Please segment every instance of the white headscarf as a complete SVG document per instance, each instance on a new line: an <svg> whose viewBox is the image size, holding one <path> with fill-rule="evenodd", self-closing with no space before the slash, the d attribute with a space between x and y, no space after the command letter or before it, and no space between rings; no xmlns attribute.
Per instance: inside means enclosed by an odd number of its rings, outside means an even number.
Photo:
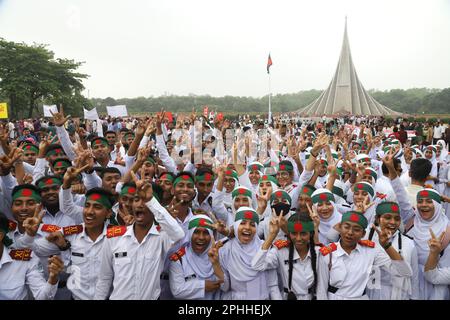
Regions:
<svg viewBox="0 0 450 320"><path fill-rule="evenodd" d="M417 248L419 263L423 265L426 261L428 257L429 249L428 242L431 237L429 229L431 228L434 234L438 237L445 231L449 223L449 221L442 209L442 205L436 201L432 199L435 208L433 216L430 220L426 220L421 217L420 213L416 214L414 218L414 227L410 230L409 234L413 237Z"/></svg>
<svg viewBox="0 0 450 320"><path fill-rule="evenodd" d="M192 269L193 272L199 277L205 279L210 278L214 273L212 265L208 257L208 252L212 245L211 241L205 251L200 254L198 254L192 250L192 246L191 242L193 233L199 227L195 227L188 230L189 234L189 241L187 245L185 257L185 264ZM208 223L213 224L213 222L208 216L199 214L200 215L195 215L189 219L189 222L196 219L205 219ZM213 231L209 228L205 228L212 237Z"/></svg>
<svg viewBox="0 0 450 320"><path fill-rule="evenodd" d="M441 149L441 153L439 158L438 159L437 158L438 162L444 163L448 162L445 160L447 160L448 152L445 141L441 139L437 141L437 145L440 145Z"/></svg>
<svg viewBox="0 0 450 320"><path fill-rule="evenodd" d="M326 237L330 229L334 227L337 224L341 222L342 215L338 212L337 208L334 201L330 201L333 207L333 212L329 218L325 219L319 216L320 220L319 229L319 240L324 243L328 243L328 241ZM314 193L310 196L312 197L319 194L326 193L330 193L329 189L321 188L313 192ZM317 204L313 204L313 206L317 211Z"/></svg>
<svg viewBox="0 0 450 320"><path fill-rule="evenodd" d="M249 244L242 244L239 240L238 234L238 230L239 226L243 220L238 220L233 223L234 232L235 236L230 242L231 247L229 251L230 259L228 266L227 266L229 271L237 281L247 282L253 280L260 272L255 270L251 267L252 260L261 246L263 241L259 239L256 230L253 238ZM254 211L252 208L246 207L241 207L239 211L243 210Z"/></svg>

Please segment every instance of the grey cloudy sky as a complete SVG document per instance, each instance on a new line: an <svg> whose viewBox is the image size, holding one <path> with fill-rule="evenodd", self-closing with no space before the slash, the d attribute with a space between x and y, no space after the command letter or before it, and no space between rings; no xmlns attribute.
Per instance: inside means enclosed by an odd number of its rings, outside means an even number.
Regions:
<svg viewBox="0 0 450 320"><path fill-rule="evenodd" d="M46 43L58 56L86 62L81 71L91 75L84 83L91 97L116 97L158 96L166 93L184 95L191 93L196 94L254 96L262 96L269 92L266 69L267 55L270 51L273 62L272 71L272 93L288 93L311 89L323 89L328 86L336 67L342 41L345 15L348 15L348 30L353 59L358 75L366 89L381 89L423 87L440 88L450 87L450 0L317 0L313 1L287 0L270 1L264 0L131 0L127 1L109 0L0 0L0 36L8 40L29 43Z"/></svg>

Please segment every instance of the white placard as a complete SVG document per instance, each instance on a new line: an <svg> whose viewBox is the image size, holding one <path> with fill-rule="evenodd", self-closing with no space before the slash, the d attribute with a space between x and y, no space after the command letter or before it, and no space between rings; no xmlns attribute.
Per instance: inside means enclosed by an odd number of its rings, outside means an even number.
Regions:
<svg viewBox="0 0 450 320"><path fill-rule="evenodd" d="M50 109L53 113L57 113L58 111L57 106L55 105L43 105L44 118L45 117L53 117L50 111Z"/></svg>
<svg viewBox="0 0 450 320"><path fill-rule="evenodd" d="M107 113L109 116L116 117L127 117L128 115L126 105L119 105L115 106L107 106Z"/></svg>
<svg viewBox="0 0 450 320"><path fill-rule="evenodd" d="M84 112L84 118L90 120L95 120L99 119L99 117L97 112L96 107L91 110L86 110L88 109L83 108Z"/></svg>

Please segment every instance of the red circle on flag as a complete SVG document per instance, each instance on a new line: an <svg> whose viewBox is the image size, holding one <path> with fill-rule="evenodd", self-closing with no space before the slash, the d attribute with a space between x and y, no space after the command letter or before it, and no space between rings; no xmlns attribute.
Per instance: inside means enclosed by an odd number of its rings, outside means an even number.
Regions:
<svg viewBox="0 0 450 320"><path fill-rule="evenodd" d="M22 196L24 196L28 197L32 195L32 190L28 189L23 189L22 192Z"/></svg>
<svg viewBox="0 0 450 320"><path fill-rule="evenodd" d="M207 181L211 180L212 175L209 173L207 173L204 175L204 179Z"/></svg>
<svg viewBox="0 0 450 320"><path fill-rule="evenodd" d="M230 170L228 170L224 173L227 175L231 175L232 173L232 171Z"/></svg>
<svg viewBox="0 0 450 320"><path fill-rule="evenodd" d="M55 149L55 152L58 153L62 153L62 150L60 149Z"/></svg>
<svg viewBox="0 0 450 320"><path fill-rule="evenodd" d="M359 220L359 216L356 214L351 214L351 215L349 220L354 222L358 222Z"/></svg>
<svg viewBox="0 0 450 320"><path fill-rule="evenodd" d="M189 176L187 175L183 175L182 178L184 180L189 180Z"/></svg>
<svg viewBox="0 0 450 320"><path fill-rule="evenodd" d="M244 218L248 219L252 219L253 217L253 212L250 211L246 211L244 214Z"/></svg>
<svg viewBox="0 0 450 320"><path fill-rule="evenodd" d="M371 172L368 168L365 172L367 174L371 174Z"/></svg>
<svg viewBox="0 0 450 320"><path fill-rule="evenodd" d="M276 197L282 197L282 195L283 195L281 191L277 191L276 193Z"/></svg>
<svg viewBox="0 0 450 320"><path fill-rule="evenodd" d="M90 198L95 201L100 199L101 197L101 195L99 194L93 194Z"/></svg>
<svg viewBox="0 0 450 320"><path fill-rule="evenodd" d="M294 231L297 232L302 232L303 228L303 225L301 223L297 222L294 224Z"/></svg>
<svg viewBox="0 0 450 320"><path fill-rule="evenodd" d="M31 146L29 145L25 147L27 148L25 149L30 150L31 148Z"/></svg>
<svg viewBox="0 0 450 320"><path fill-rule="evenodd" d="M128 190L128 193L131 194L136 192L136 189L134 187L130 187Z"/></svg>
<svg viewBox="0 0 450 320"><path fill-rule="evenodd" d="M306 187L303 188L303 193L308 193L309 189Z"/></svg>
<svg viewBox="0 0 450 320"><path fill-rule="evenodd" d="M242 188L241 187L238 191L239 194L245 194L246 192L246 190Z"/></svg>
<svg viewBox="0 0 450 320"><path fill-rule="evenodd" d="M320 194L319 197L321 200L327 200L327 195L323 193L324 194Z"/></svg>
<svg viewBox="0 0 450 320"><path fill-rule="evenodd" d="M206 220L202 218L202 219L199 220L199 226L203 227L206 226Z"/></svg>
<svg viewBox="0 0 450 320"><path fill-rule="evenodd" d="M359 189L363 189L363 185L362 184L358 184L357 187Z"/></svg>
<svg viewBox="0 0 450 320"><path fill-rule="evenodd" d="M285 170L285 165L280 165L280 170Z"/></svg>
<svg viewBox="0 0 450 320"><path fill-rule="evenodd" d="M399 207L397 205L393 204L391 207L391 210L394 212L398 212L399 211Z"/></svg>
<svg viewBox="0 0 450 320"><path fill-rule="evenodd" d="M253 165L252 168L252 170L257 171L258 170L258 166L257 165Z"/></svg>
<svg viewBox="0 0 450 320"><path fill-rule="evenodd" d="M47 179L49 180L46 180L45 184L47 185L51 185L53 183L52 179Z"/></svg>
<svg viewBox="0 0 450 320"><path fill-rule="evenodd" d="M429 196L429 192L427 191L421 191L420 194L420 196L424 197L428 197Z"/></svg>
<svg viewBox="0 0 450 320"><path fill-rule="evenodd" d="M60 167L61 165L62 167L62 162L57 162L56 166Z"/></svg>
<svg viewBox="0 0 450 320"><path fill-rule="evenodd" d="M261 178L264 180L268 180L268 179L267 175L265 175Z"/></svg>

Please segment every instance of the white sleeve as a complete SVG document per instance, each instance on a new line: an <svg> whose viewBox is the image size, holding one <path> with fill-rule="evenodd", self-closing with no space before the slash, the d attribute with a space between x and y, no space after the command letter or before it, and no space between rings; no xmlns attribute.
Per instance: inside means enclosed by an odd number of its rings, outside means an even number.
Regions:
<svg viewBox="0 0 450 320"><path fill-rule="evenodd" d="M31 291L35 300L53 300L55 295L58 288L57 284L52 285L45 281L43 271L41 271L38 265L39 261L36 257L31 265L30 269L27 271L26 276L25 282Z"/></svg>
<svg viewBox="0 0 450 320"><path fill-rule="evenodd" d="M298 183L299 187L303 187L304 185L308 183L308 182L312 177L314 173L314 171L309 171L305 168L301 174L299 178L299 182Z"/></svg>
<svg viewBox="0 0 450 320"><path fill-rule="evenodd" d="M256 255L253 257L252 262L252 268L258 271L261 271L269 269L273 269L278 268L277 248L276 247L272 247L272 248L268 250L264 250L261 248L257 251Z"/></svg>
<svg viewBox="0 0 450 320"><path fill-rule="evenodd" d="M44 158L37 158L35 164L33 172L33 183L34 183L39 179L45 175L45 169L48 164L47 160Z"/></svg>
<svg viewBox="0 0 450 320"><path fill-rule="evenodd" d="M223 203L224 195L224 191L219 191L217 190L213 193L212 198L212 209L217 219L221 220L226 223L227 223L228 216L228 212L226 208Z"/></svg>
<svg viewBox="0 0 450 320"><path fill-rule="evenodd" d="M97 125L96 126L97 135L98 137L102 137L104 136L103 131L102 121L99 119L97 119L96 122Z"/></svg>
<svg viewBox="0 0 450 320"><path fill-rule="evenodd" d="M83 208L79 206L75 205L74 201L73 203L73 198L72 194L71 189L72 188L66 189L61 188L59 194L60 210L66 215L70 217L78 224L83 222Z"/></svg>
<svg viewBox="0 0 450 320"><path fill-rule="evenodd" d="M317 285L317 299L320 300L328 300L328 292L329 278L329 276L330 278L328 266L329 260L332 257L328 255L324 256L320 253L318 256L318 270L317 274L318 278Z"/></svg>
<svg viewBox="0 0 450 320"><path fill-rule="evenodd" d="M176 174L178 173L177 167L175 162L173 158L168 154L167 148L162 135L157 135L156 138L156 145L159 155L160 158L163 164L169 172Z"/></svg>
<svg viewBox="0 0 450 320"><path fill-rule="evenodd" d="M3 193L4 198L3 201L7 201L8 203L12 203L12 191L14 187L18 185L16 178L12 176L11 172L10 174L9 174L5 176L0 176L1 184L1 186Z"/></svg>
<svg viewBox="0 0 450 320"><path fill-rule="evenodd" d="M393 180L389 180L395 193L400 207L400 213L402 220L404 224L407 224L410 219L414 218L415 214L415 213L414 209L409 200L408 195L404 187L401 182L399 177L398 177Z"/></svg>
<svg viewBox="0 0 450 320"><path fill-rule="evenodd" d="M101 260L100 273L99 271L98 279L96 284L95 291L94 300L107 300L114 278L113 262L113 258L110 241L109 239L105 239L102 249L101 256L102 254Z"/></svg>
<svg viewBox="0 0 450 320"><path fill-rule="evenodd" d="M186 280L181 263L178 261L170 261L169 271L170 275L169 276L170 289L173 295L177 299L203 299L205 295L205 280L194 279Z"/></svg>
<svg viewBox="0 0 450 320"><path fill-rule="evenodd" d="M74 147L72 142L71 141L68 133L64 127L65 126L56 126L56 132L59 139L60 139L61 145L68 158L72 161L75 159L76 155L74 151Z"/></svg>
<svg viewBox="0 0 450 320"><path fill-rule="evenodd" d="M442 268L436 267L435 269L427 271L424 274L427 281L435 285L450 285L450 267L446 267Z"/></svg>
<svg viewBox="0 0 450 320"><path fill-rule="evenodd" d="M83 173L84 179L84 184L86 188L86 190L89 190L95 187L101 187L102 185L102 181L95 171L91 173Z"/></svg>

